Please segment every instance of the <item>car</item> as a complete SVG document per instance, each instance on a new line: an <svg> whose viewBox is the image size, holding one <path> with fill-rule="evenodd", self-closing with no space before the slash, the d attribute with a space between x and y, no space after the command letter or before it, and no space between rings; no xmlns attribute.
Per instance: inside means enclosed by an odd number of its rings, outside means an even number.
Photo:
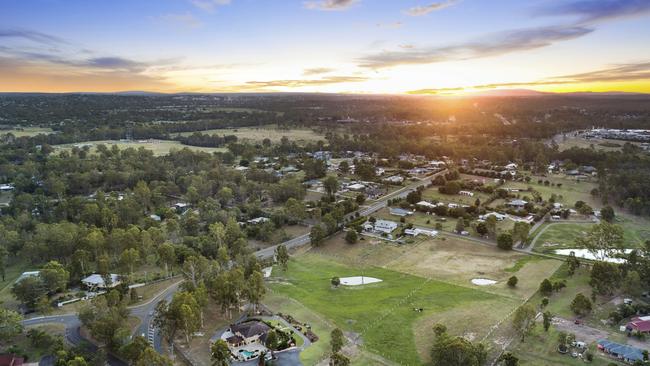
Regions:
<svg viewBox="0 0 650 366"><path fill-rule="evenodd" d="M582 321L578 319L575 319L574 322L574 324L578 325L582 324Z"/></svg>

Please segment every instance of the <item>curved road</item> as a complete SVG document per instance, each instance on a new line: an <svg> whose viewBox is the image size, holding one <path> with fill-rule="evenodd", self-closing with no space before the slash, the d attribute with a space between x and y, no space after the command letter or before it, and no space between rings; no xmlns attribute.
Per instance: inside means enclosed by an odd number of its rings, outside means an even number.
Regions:
<svg viewBox="0 0 650 366"><path fill-rule="evenodd" d="M132 315L137 317L142 321L135 334L145 337L158 353L162 353L162 337L153 325L153 318L156 307L161 300L170 301L182 280L180 280L161 292L145 304L129 307ZM82 344L85 340L80 333L81 322L76 314L66 314L54 316L38 317L23 320L22 324L26 326L53 323L61 323L65 325L66 331L66 341L73 345ZM428 186L435 177L447 173L447 169L421 179L417 182L386 195L368 206L362 207L358 211L348 214L346 218L354 217L357 213L361 216L367 216L387 206L387 200L406 196L411 192L422 186ZM259 250L254 254L260 259L272 258L278 245L284 245L289 249L299 247L310 243L309 234L304 234L280 244ZM124 362L109 355L108 364L116 366L123 366ZM89 342L86 342L91 350L97 350L96 346ZM296 355L290 355L294 352L289 352L284 357L293 359Z"/></svg>

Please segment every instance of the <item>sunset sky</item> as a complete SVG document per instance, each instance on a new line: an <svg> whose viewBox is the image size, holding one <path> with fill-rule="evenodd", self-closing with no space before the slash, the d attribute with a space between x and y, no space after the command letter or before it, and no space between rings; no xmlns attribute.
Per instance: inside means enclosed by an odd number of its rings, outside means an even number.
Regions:
<svg viewBox="0 0 650 366"><path fill-rule="evenodd" d="M650 92L650 0L315 0L309 1L275 0L3 0L0 15L0 91L86 92L139 90L166 92L303 92L460 94L497 88L534 89L544 91L611 91Z"/></svg>

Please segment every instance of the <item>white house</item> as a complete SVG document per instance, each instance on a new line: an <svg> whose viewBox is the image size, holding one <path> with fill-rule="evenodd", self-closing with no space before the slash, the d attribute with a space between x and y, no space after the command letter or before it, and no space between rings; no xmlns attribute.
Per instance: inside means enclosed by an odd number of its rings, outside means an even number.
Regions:
<svg viewBox="0 0 650 366"><path fill-rule="evenodd" d="M251 219L247 221L248 224L255 225L270 221L270 219L266 217L256 217L258 218Z"/></svg>
<svg viewBox="0 0 650 366"><path fill-rule="evenodd" d="M459 194L461 195L470 196L468 197L473 197L474 195L474 193L469 191L459 191Z"/></svg>
<svg viewBox="0 0 650 366"><path fill-rule="evenodd" d="M514 163L509 163L511 164L508 164L504 167L508 170L516 170L518 166Z"/></svg>
<svg viewBox="0 0 650 366"><path fill-rule="evenodd" d="M14 190L14 185L12 184L0 184L0 191L9 191Z"/></svg>
<svg viewBox="0 0 650 366"><path fill-rule="evenodd" d="M404 178L398 175L396 175L383 179L385 182L395 184L399 184L403 182L404 180Z"/></svg>
<svg viewBox="0 0 650 366"><path fill-rule="evenodd" d="M502 221L506 219L507 217L507 215L502 214L495 212L491 212L484 215L480 215L479 218L479 220L486 220L488 217L493 216L495 217L497 221Z"/></svg>
<svg viewBox="0 0 650 366"><path fill-rule="evenodd" d="M371 231L380 232L384 233L389 234L393 231L398 227L398 223L388 220L377 220L374 224L367 222L364 226L365 231Z"/></svg>
<svg viewBox="0 0 650 366"><path fill-rule="evenodd" d="M399 208L390 208L389 211L391 215L393 215L403 217L413 215L413 212L411 211Z"/></svg>
<svg viewBox="0 0 650 366"><path fill-rule="evenodd" d="M508 206L516 208L523 208L528 202L524 200L519 199L515 199L505 204Z"/></svg>
<svg viewBox="0 0 650 366"><path fill-rule="evenodd" d="M359 183L355 183L348 186L348 189L354 191L360 191L366 188L366 186L362 184Z"/></svg>
<svg viewBox="0 0 650 366"><path fill-rule="evenodd" d="M81 280L82 283L90 289L93 290L111 288L118 286L121 282L117 274L110 274L110 278L111 280L110 284L106 284L103 277L99 274L93 274Z"/></svg>
<svg viewBox="0 0 650 366"><path fill-rule="evenodd" d="M421 201L417 203L416 204L416 205L421 207L428 208L433 208L437 207L437 206L429 202L425 201Z"/></svg>
<svg viewBox="0 0 650 366"><path fill-rule="evenodd" d="M432 237L435 237L438 233L438 231L434 230L430 230L415 228L411 229L405 229L404 232L407 235L413 236L424 235Z"/></svg>

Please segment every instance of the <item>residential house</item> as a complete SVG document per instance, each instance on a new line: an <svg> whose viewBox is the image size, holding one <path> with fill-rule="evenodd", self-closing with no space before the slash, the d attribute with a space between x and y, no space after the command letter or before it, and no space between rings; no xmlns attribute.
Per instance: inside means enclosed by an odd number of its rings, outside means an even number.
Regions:
<svg viewBox="0 0 650 366"><path fill-rule="evenodd" d="M403 217L413 215L413 212L411 211L399 208L390 208L389 211L391 215L393 215Z"/></svg>
<svg viewBox="0 0 650 366"><path fill-rule="evenodd" d="M510 163L505 166L506 169L512 171L512 170L516 170L518 166L516 166L518 165L514 163Z"/></svg>
<svg viewBox="0 0 650 366"><path fill-rule="evenodd" d="M483 221L487 220L488 217L493 216L495 217L497 221L502 221L504 220L509 216L495 212L489 212L489 213L482 215L479 216L479 221Z"/></svg>
<svg viewBox="0 0 650 366"><path fill-rule="evenodd" d="M643 351L635 347L620 344L603 339L597 342L597 348L603 352L607 354L624 362L631 364L637 361L643 361Z"/></svg>
<svg viewBox="0 0 650 366"><path fill-rule="evenodd" d="M438 231L434 230L429 230L417 228L412 228L414 229L405 229L404 232L405 235L416 236L420 235L424 235L432 237L435 237L438 233Z"/></svg>
<svg viewBox="0 0 650 366"><path fill-rule="evenodd" d="M395 176L388 177L382 180L385 182L392 184L401 184L404 180L404 178L398 175L393 175Z"/></svg>
<svg viewBox="0 0 650 366"><path fill-rule="evenodd" d="M650 316L644 316L640 317L636 317L632 318L630 322L626 326L626 331L629 333L634 333L638 332L643 333L650 333Z"/></svg>
<svg viewBox="0 0 650 366"><path fill-rule="evenodd" d="M258 217L253 219L247 220L247 223L252 225L256 225L270 221L270 219L266 217Z"/></svg>
<svg viewBox="0 0 650 366"><path fill-rule="evenodd" d="M10 183L8 184L0 184L0 191L7 192L5 191L10 191L14 190L14 185Z"/></svg>
<svg viewBox="0 0 650 366"><path fill-rule="evenodd" d="M474 193L469 191L459 191L459 195L462 195L472 197L474 196Z"/></svg>
<svg viewBox="0 0 650 366"><path fill-rule="evenodd" d="M231 346L235 347L259 341L259 342L264 343L267 335L271 328L263 322L259 321L250 321L232 325L228 331L232 333L226 338L226 342Z"/></svg>
<svg viewBox="0 0 650 366"><path fill-rule="evenodd" d="M363 228L367 231L381 232L382 233L389 234L393 231L398 227L398 223L388 220L375 220L377 221L373 224L367 221Z"/></svg>
<svg viewBox="0 0 650 366"><path fill-rule="evenodd" d="M367 187L364 185L359 183L356 183L352 184L347 187L349 190L356 191L361 191L365 189Z"/></svg>
<svg viewBox="0 0 650 366"><path fill-rule="evenodd" d="M425 201L421 201L415 204L420 207L425 208L431 209L437 207L437 206L429 202Z"/></svg>
<svg viewBox="0 0 650 366"><path fill-rule="evenodd" d="M5 355L0 355L0 366L20 366L25 365L25 359L15 354L3 354Z"/></svg>
<svg viewBox="0 0 650 366"><path fill-rule="evenodd" d="M506 203L506 206L511 207L518 209L522 209L528 202L524 200L518 199L516 199Z"/></svg>
<svg viewBox="0 0 650 366"><path fill-rule="evenodd" d="M121 282L117 274L110 274L110 283L106 285L104 278L99 274L93 274L81 280L82 284L92 291L103 290L109 288L113 288L119 285Z"/></svg>

